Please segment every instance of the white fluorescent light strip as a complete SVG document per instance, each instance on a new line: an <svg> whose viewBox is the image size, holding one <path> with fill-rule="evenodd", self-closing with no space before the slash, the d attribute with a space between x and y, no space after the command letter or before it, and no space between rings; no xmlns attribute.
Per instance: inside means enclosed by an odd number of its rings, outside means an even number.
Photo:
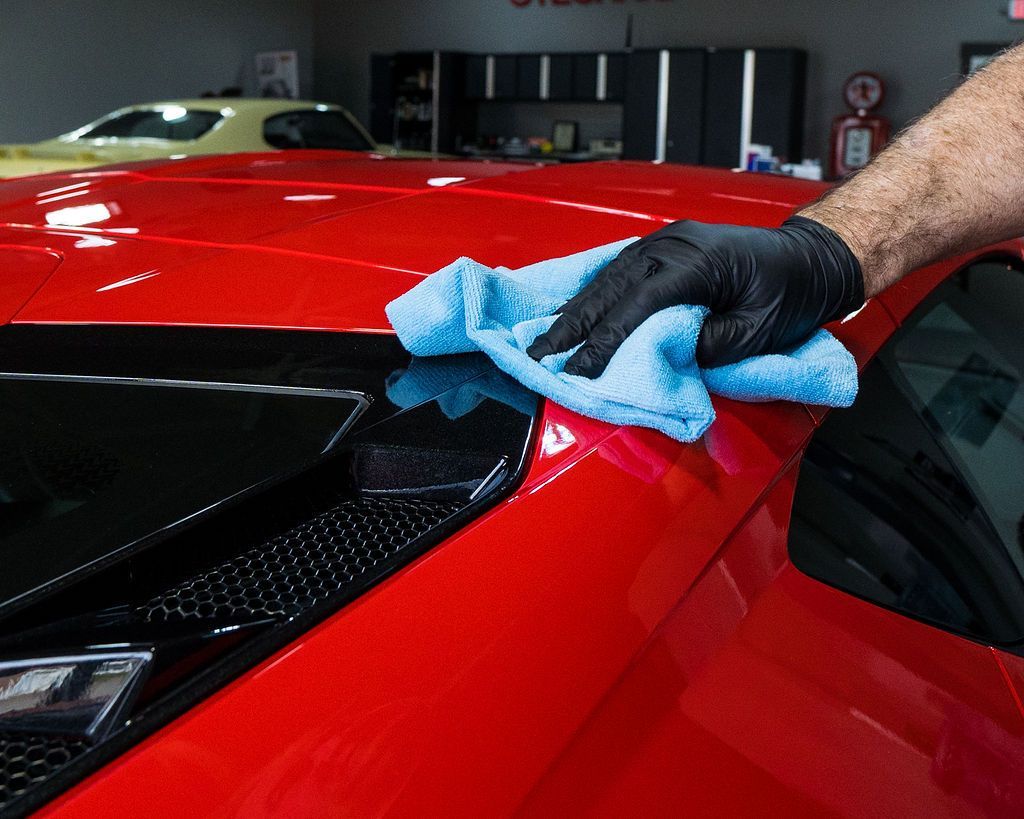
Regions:
<svg viewBox="0 0 1024 819"><path fill-rule="evenodd" d="M655 162L662 163L666 160L667 144L667 126L669 87L670 51L662 49L659 53L659 66L657 112L657 121L655 155Z"/></svg>
<svg viewBox="0 0 1024 819"><path fill-rule="evenodd" d="M747 49L744 53L743 82L742 90L739 168L745 169L747 165L747 158L752 140L752 126L756 61L756 52L752 49Z"/></svg>
<svg viewBox="0 0 1024 819"><path fill-rule="evenodd" d="M91 181L86 181L43 191L37 194L37 198L40 198L57 195L75 189L87 186L91 184Z"/></svg>
<svg viewBox="0 0 1024 819"><path fill-rule="evenodd" d="M540 56L540 68L539 99L548 101L550 93L550 55L545 54Z"/></svg>
<svg viewBox="0 0 1024 819"><path fill-rule="evenodd" d="M607 94L607 54L602 53L597 56L597 71L596 100L601 101L606 100Z"/></svg>
<svg viewBox="0 0 1024 819"><path fill-rule="evenodd" d="M91 191L87 189L82 189L38 199L37 198L36 205L44 205L70 198L89 194Z"/></svg>
<svg viewBox="0 0 1024 819"><path fill-rule="evenodd" d="M490 472L472 492L469 499L471 501L475 499L484 489L488 488L492 480L506 465L506 460L503 456Z"/></svg>
<svg viewBox="0 0 1024 819"><path fill-rule="evenodd" d="M156 276L161 272L157 268L149 271L126 278L97 288L95 292L105 292L143 281Z"/></svg>
<svg viewBox="0 0 1024 819"><path fill-rule="evenodd" d="M494 55L487 55L485 59L485 99L494 99L495 93L495 59Z"/></svg>

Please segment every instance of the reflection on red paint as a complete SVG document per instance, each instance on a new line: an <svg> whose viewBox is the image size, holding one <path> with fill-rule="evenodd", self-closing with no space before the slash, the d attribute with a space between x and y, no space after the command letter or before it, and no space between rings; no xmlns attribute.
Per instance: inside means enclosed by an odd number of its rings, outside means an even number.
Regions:
<svg viewBox="0 0 1024 819"><path fill-rule="evenodd" d="M600 456L625 472L648 484L653 484L663 477L673 465L678 454L679 444L661 433L652 430L639 428L622 429L601 444L598 450Z"/></svg>
<svg viewBox="0 0 1024 819"><path fill-rule="evenodd" d="M576 440L570 429L562 424L548 420L545 424L541 438L541 457L552 457L576 445Z"/></svg>

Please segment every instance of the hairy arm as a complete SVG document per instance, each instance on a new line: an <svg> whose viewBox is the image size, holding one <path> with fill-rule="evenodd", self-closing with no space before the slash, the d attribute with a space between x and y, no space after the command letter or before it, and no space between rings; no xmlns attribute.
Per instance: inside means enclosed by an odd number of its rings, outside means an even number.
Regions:
<svg viewBox="0 0 1024 819"><path fill-rule="evenodd" d="M873 296L916 268L963 251L1024 234L1024 45L1011 49L978 72L881 152L865 169L798 214L823 224L839 234L861 263L866 296Z"/></svg>
<svg viewBox="0 0 1024 819"><path fill-rule="evenodd" d="M583 290L559 309L559 319L526 350L536 360L580 346L564 364L565 373L593 378L600 375L624 339L654 313L676 304L705 305L712 311L703 322L696 349L697 362L704 367L728 364L750 356L789 350L822 325L846 315L913 269L956 253L1024 234L1024 45L1008 51L969 80L892 143L861 172L775 229L706 224L685 220L673 223L628 246Z"/></svg>

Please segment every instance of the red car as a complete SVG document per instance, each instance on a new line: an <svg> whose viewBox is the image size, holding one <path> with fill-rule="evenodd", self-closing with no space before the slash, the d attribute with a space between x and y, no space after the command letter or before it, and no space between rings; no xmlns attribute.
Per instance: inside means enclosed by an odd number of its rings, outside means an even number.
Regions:
<svg viewBox="0 0 1024 819"><path fill-rule="evenodd" d="M410 361L390 332L383 305L460 254L510 268L649 231L678 218L774 226L822 187L770 176L635 163L553 166L385 160L337 152L195 158L16 180L0 184L0 402L0 804L13 814L40 808L62 816L567 815L1007 815L1024 813L1024 480L1024 373L1022 244L1013 242L915 273L833 329L862 367L860 397L850 410L715 400L718 418L701 441L686 446L648 429L611 427L538 400L477 356Z"/></svg>

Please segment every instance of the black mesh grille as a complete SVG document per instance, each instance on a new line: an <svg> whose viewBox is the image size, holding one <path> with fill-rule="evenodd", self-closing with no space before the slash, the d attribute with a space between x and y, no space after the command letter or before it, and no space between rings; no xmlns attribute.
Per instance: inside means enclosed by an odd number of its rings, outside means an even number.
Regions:
<svg viewBox="0 0 1024 819"><path fill-rule="evenodd" d="M0 732L0 811L2 811L30 788L46 780L86 751L89 747L84 741L57 737L27 736Z"/></svg>
<svg viewBox="0 0 1024 819"><path fill-rule="evenodd" d="M460 509L460 504L389 498L364 498L344 503L255 548L210 569L146 602L138 611L148 621L178 620L188 618L225 618L255 616L290 617L334 593Z"/></svg>

